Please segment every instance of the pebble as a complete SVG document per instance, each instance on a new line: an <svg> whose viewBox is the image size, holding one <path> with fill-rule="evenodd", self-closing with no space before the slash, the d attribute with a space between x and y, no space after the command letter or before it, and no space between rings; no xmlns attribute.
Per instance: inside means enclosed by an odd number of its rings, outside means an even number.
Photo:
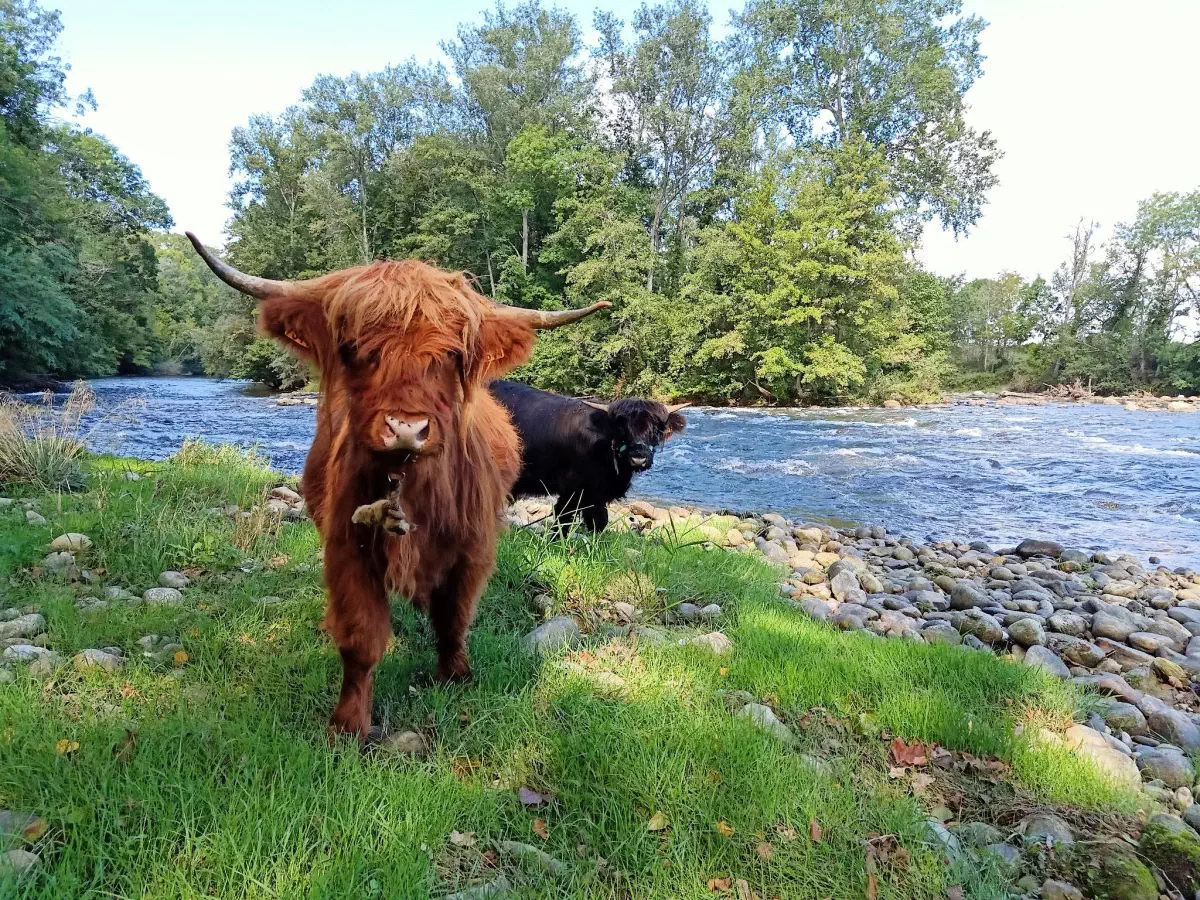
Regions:
<svg viewBox="0 0 1200 900"><path fill-rule="evenodd" d="M14 848L0 854L0 875L10 872L16 874L21 874L30 870L40 863L40 857L35 853L19 848Z"/></svg>
<svg viewBox="0 0 1200 900"><path fill-rule="evenodd" d="M1074 838L1070 828L1062 819L1052 814L1045 813L1028 816L1019 823L1018 828L1027 843L1055 843L1069 845L1074 844Z"/></svg>
<svg viewBox="0 0 1200 900"><path fill-rule="evenodd" d="M411 730L403 730L389 735L381 741L380 747L389 752L411 756L417 759L426 759L429 754L429 747L423 736L418 732Z"/></svg>
<svg viewBox="0 0 1200 900"><path fill-rule="evenodd" d="M44 526L48 524L48 521L40 514L36 510L28 509L25 513L27 524L35 526Z"/></svg>

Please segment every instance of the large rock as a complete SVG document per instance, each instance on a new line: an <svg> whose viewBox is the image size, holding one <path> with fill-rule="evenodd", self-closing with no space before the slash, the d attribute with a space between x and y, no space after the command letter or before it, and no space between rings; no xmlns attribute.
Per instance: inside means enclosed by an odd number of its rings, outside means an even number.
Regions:
<svg viewBox="0 0 1200 900"><path fill-rule="evenodd" d="M47 622L40 614L32 613L23 615L6 622L0 622L0 639L8 639L34 636L45 631Z"/></svg>
<svg viewBox="0 0 1200 900"><path fill-rule="evenodd" d="M568 616L560 616L547 620L522 638L522 648L529 654L550 654L561 650L578 646L581 639L580 629L574 619Z"/></svg>
<svg viewBox="0 0 1200 900"><path fill-rule="evenodd" d="M1064 680L1070 678L1070 670L1052 651L1043 646L1033 645L1026 651L1022 661L1026 665L1044 670L1054 677Z"/></svg>
<svg viewBox="0 0 1200 900"><path fill-rule="evenodd" d="M143 598L145 602L157 605L180 605L184 602L184 598L182 594L178 589L169 587L156 587L146 590L143 594Z"/></svg>
<svg viewBox="0 0 1200 900"><path fill-rule="evenodd" d="M1146 780L1158 779L1172 789L1191 785L1195 776L1193 764L1186 756L1177 749L1170 747L1145 748L1137 757L1137 765Z"/></svg>
<svg viewBox="0 0 1200 900"><path fill-rule="evenodd" d="M717 655L725 655L733 649L733 645L729 638L721 632L717 631L694 637L686 642L687 644L705 649Z"/></svg>
<svg viewBox="0 0 1200 900"><path fill-rule="evenodd" d="M851 571L842 570L830 579L830 587L836 600L842 601L857 594L861 597L861 587L858 577Z"/></svg>
<svg viewBox="0 0 1200 900"><path fill-rule="evenodd" d="M957 610L966 610L991 604L991 599L983 589L968 581L963 580L956 583L951 592L951 608Z"/></svg>
<svg viewBox="0 0 1200 900"><path fill-rule="evenodd" d="M1104 638L1097 638L1095 642L1105 653L1107 658L1115 662L1124 672L1142 666L1148 666L1152 665L1154 657L1120 642Z"/></svg>
<svg viewBox="0 0 1200 900"><path fill-rule="evenodd" d="M86 550L92 546L92 541L87 535L80 533L65 533L55 538L49 545L48 549L51 551L68 551L72 552Z"/></svg>
<svg viewBox="0 0 1200 900"><path fill-rule="evenodd" d="M1140 854L1155 864L1172 884L1188 892L1200 890L1200 836L1181 819L1162 814L1153 815L1143 830L1139 846Z"/></svg>
<svg viewBox="0 0 1200 900"><path fill-rule="evenodd" d="M999 622L992 616L973 609L969 612L959 613L952 622L962 635L972 635L984 643L993 645L1000 643L1004 640L1004 632Z"/></svg>
<svg viewBox="0 0 1200 900"><path fill-rule="evenodd" d="M1112 900L1158 900L1159 894L1156 880L1148 867L1129 851L1118 846L1105 846L1102 852L1096 854L1095 859L1098 864L1098 870L1092 876L1090 883L1092 896L1108 898Z"/></svg>
<svg viewBox="0 0 1200 900"><path fill-rule="evenodd" d="M1093 616L1091 629L1094 637L1123 642L1133 633L1138 630L1136 625L1126 620L1105 612L1098 612Z"/></svg>
<svg viewBox="0 0 1200 900"><path fill-rule="evenodd" d="M1029 648L1035 645L1041 645L1045 643L1046 639L1044 630L1039 622L1032 618L1021 618L1011 623L1008 628L1011 639L1023 647Z"/></svg>
<svg viewBox="0 0 1200 900"><path fill-rule="evenodd" d="M795 744L796 738L788 727L779 720L771 708L765 705L757 703L748 703L737 713L737 717L748 720L754 724L758 729L774 737L789 746Z"/></svg>
<svg viewBox="0 0 1200 900"><path fill-rule="evenodd" d="M174 571L165 571L159 575L159 586L166 588L173 588L179 590L186 588L189 584L191 580L187 576L180 572Z"/></svg>
<svg viewBox="0 0 1200 900"><path fill-rule="evenodd" d="M921 630L920 635L927 643L936 644L958 645L962 643L962 637L954 626L947 622L934 621Z"/></svg>
<svg viewBox="0 0 1200 900"><path fill-rule="evenodd" d="M1086 726L1077 724L1067 730L1065 740L1067 747L1080 757L1089 761L1113 782L1135 790L1142 783L1137 765L1132 758L1109 745L1104 735Z"/></svg>
<svg viewBox="0 0 1200 900"><path fill-rule="evenodd" d="M1148 725L1152 733L1163 737L1190 753L1200 752L1200 725L1187 713L1173 708L1157 698L1146 695L1141 698L1138 706L1147 718Z"/></svg>
<svg viewBox="0 0 1200 900"><path fill-rule="evenodd" d="M1141 711L1134 705L1123 702L1109 704L1104 710L1103 717L1107 725L1116 732L1124 731L1131 735L1144 735L1148 733L1147 720Z"/></svg>
<svg viewBox="0 0 1200 900"><path fill-rule="evenodd" d="M1081 637L1086 634L1088 627L1088 620L1079 614L1064 610L1060 610L1051 615L1047 624L1052 631L1075 637Z"/></svg>
<svg viewBox="0 0 1200 900"><path fill-rule="evenodd" d="M84 671L97 669L110 672L116 671L124 667L126 661L121 657L105 650L95 649L88 649L76 654L72 661L76 670Z"/></svg>
<svg viewBox="0 0 1200 900"><path fill-rule="evenodd" d="M1027 539L1018 544L1015 550L1016 554L1025 558L1036 557L1046 557L1057 559L1062 555L1064 548L1061 544L1052 541L1032 539Z"/></svg>
<svg viewBox="0 0 1200 900"><path fill-rule="evenodd" d="M1046 843L1070 845L1075 842L1070 828L1064 820L1052 814L1046 813L1029 815L1018 824L1018 829L1024 837L1026 843Z"/></svg>

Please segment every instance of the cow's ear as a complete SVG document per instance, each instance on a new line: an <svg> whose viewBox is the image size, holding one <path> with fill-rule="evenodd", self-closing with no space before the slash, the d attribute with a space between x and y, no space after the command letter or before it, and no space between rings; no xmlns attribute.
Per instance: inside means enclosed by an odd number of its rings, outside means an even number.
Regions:
<svg viewBox="0 0 1200 900"><path fill-rule="evenodd" d="M299 297L268 298L260 304L259 328L264 334L277 340L293 354L322 368L328 367L333 355L333 340L320 300Z"/></svg>
<svg viewBox="0 0 1200 900"><path fill-rule="evenodd" d="M668 440L676 434L680 433L685 430L687 424L685 417L676 412L673 412L668 415L667 426L664 436L664 440Z"/></svg>
<svg viewBox="0 0 1200 900"><path fill-rule="evenodd" d="M529 325L512 317L494 314L485 316L480 326L477 350L468 367L468 377L472 382L485 384L524 364L532 354L536 334Z"/></svg>

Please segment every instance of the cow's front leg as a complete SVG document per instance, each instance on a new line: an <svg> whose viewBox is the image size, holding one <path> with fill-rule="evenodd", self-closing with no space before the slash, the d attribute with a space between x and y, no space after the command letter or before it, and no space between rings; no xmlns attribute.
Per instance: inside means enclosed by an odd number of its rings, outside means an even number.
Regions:
<svg viewBox="0 0 1200 900"><path fill-rule="evenodd" d="M560 537L565 536L577 524L583 500L581 492L569 492L560 495L554 508L555 520L554 534Z"/></svg>
<svg viewBox="0 0 1200 900"><path fill-rule="evenodd" d="M466 638L476 610L476 606L494 566L494 550L487 558L474 560L463 557L448 571L441 584L431 592L428 611L437 642L438 660L436 679L443 682L461 682L470 680L472 675L466 645Z"/></svg>
<svg viewBox="0 0 1200 900"><path fill-rule="evenodd" d="M373 670L385 651L391 632L390 614L384 582L384 571L371 554L370 547L327 545L325 572L329 596L325 626L338 648L342 659L343 681L338 701L330 721L331 731L351 733L363 741L370 726L373 686Z"/></svg>

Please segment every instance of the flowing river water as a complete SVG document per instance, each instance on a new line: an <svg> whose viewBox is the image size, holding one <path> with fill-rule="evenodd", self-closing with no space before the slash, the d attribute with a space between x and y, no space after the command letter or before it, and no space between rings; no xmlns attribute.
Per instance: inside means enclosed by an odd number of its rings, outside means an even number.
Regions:
<svg viewBox="0 0 1200 900"><path fill-rule="evenodd" d="M1041 406L953 406L929 409L742 410L711 408L689 409L687 430L661 451L651 472L635 479L632 495L669 503L748 511L768 511L838 524L879 524L915 539L982 539L1000 547L1030 536L1052 539L1071 547L1125 551L1160 557L1167 565L1200 567L1200 415L1127 410L1119 406L1052 404ZM196 378L107 378L92 382L103 413L119 412L96 425L89 438L95 449L154 459L168 457L188 436L258 448L279 470L298 474L314 431L314 408L278 405L272 396L254 395L245 383Z"/></svg>

